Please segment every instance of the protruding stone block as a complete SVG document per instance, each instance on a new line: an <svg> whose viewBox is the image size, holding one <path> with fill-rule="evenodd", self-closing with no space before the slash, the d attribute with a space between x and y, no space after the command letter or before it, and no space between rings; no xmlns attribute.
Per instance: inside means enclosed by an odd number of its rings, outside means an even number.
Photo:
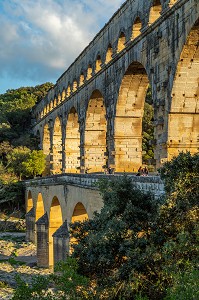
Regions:
<svg viewBox="0 0 199 300"><path fill-rule="evenodd" d="M69 238L68 225L67 220L66 220L53 235L53 242L54 252L53 250L54 256L54 266L57 262L65 260L67 256L69 253Z"/></svg>
<svg viewBox="0 0 199 300"><path fill-rule="evenodd" d="M35 229L35 212L33 207L26 215L26 240L27 242L31 242L35 243L36 242Z"/></svg>
<svg viewBox="0 0 199 300"><path fill-rule="evenodd" d="M46 213L36 222L37 230L37 265L40 267L49 267L49 222L47 213Z"/></svg>

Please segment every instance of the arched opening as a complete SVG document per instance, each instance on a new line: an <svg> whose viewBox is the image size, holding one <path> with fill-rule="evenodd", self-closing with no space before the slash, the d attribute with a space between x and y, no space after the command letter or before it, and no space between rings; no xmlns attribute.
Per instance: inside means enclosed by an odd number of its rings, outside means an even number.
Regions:
<svg viewBox="0 0 199 300"><path fill-rule="evenodd" d="M57 97L57 104L58 106L61 102L61 94L59 93Z"/></svg>
<svg viewBox="0 0 199 300"><path fill-rule="evenodd" d="M68 117L68 119L66 129L65 154L66 152L66 167L65 169L66 173L79 173L80 171L80 136L78 119L78 115L74 107L70 110Z"/></svg>
<svg viewBox="0 0 199 300"><path fill-rule="evenodd" d="M86 79L89 80L92 76L92 67L93 66L89 65L87 71L87 75Z"/></svg>
<svg viewBox="0 0 199 300"><path fill-rule="evenodd" d="M35 216L35 221L36 221L43 216L45 211L44 210L44 205L42 195L43 194L39 193L37 199L36 207Z"/></svg>
<svg viewBox="0 0 199 300"><path fill-rule="evenodd" d="M49 225L49 266L53 266L54 265L54 261L53 244L53 238L52 236L63 223L62 217L62 213L60 203L57 197L55 196L52 201L51 208L50 207Z"/></svg>
<svg viewBox="0 0 199 300"><path fill-rule="evenodd" d="M86 220L88 220L88 215L86 210L84 206L81 202L78 202L75 207L73 213L71 223L78 222L82 222Z"/></svg>
<svg viewBox="0 0 199 300"><path fill-rule="evenodd" d="M74 80L73 85L73 92L75 92L77 90L78 86L78 84L76 80Z"/></svg>
<svg viewBox="0 0 199 300"><path fill-rule="evenodd" d="M70 84L67 89L67 94L66 92L67 97L69 97L71 93L71 91Z"/></svg>
<svg viewBox="0 0 199 300"><path fill-rule="evenodd" d="M176 0L170 0L169 3L169 7L171 7L178 1Z"/></svg>
<svg viewBox="0 0 199 300"><path fill-rule="evenodd" d="M160 0L153 0L153 3L150 10L149 21L149 25L153 23L160 17L162 9L162 6Z"/></svg>
<svg viewBox="0 0 199 300"><path fill-rule="evenodd" d="M98 55L96 60L96 64L95 71L96 73L100 71L101 69L101 65L102 63L100 55Z"/></svg>
<svg viewBox="0 0 199 300"><path fill-rule="evenodd" d="M138 168L142 165L142 121L144 113L144 108L145 100L149 84L149 80L145 69L142 64L137 62L133 62L128 68L124 76L120 87L118 99L116 108L115 125L115 172L137 172Z"/></svg>
<svg viewBox="0 0 199 300"><path fill-rule="evenodd" d="M79 86L82 86L84 83L84 75L83 72L80 76L79 82Z"/></svg>
<svg viewBox="0 0 199 300"><path fill-rule="evenodd" d="M47 123L44 127L43 136L43 140L42 147L43 151L46 156L46 167L43 173L43 176L46 176L50 174L50 147L51 149L50 140L50 133L49 128Z"/></svg>
<svg viewBox="0 0 199 300"><path fill-rule="evenodd" d="M112 60L113 50L111 45L109 44L106 55L106 59L105 62L106 64L110 61Z"/></svg>
<svg viewBox="0 0 199 300"><path fill-rule="evenodd" d="M172 157L178 155L179 152L188 150L192 153L198 152L199 144L199 19L195 24L190 32L182 51L180 57L177 67L173 85L171 107L168 119L168 160L172 159Z"/></svg>
<svg viewBox="0 0 199 300"><path fill-rule="evenodd" d="M64 101L66 96L66 92L65 89L63 89L61 97L62 99L62 101Z"/></svg>
<svg viewBox="0 0 199 300"><path fill-rule="evenodd" d="M53 107L53 101L51 101L50 104L50 111L52 111Z"/></svg>
<svg viewBox="0 0 199 300"><path fill-rule="evenodd" d="M31 191L29 191L28 194L26 205L26 213L28 213L33 207L33 201Z"/></svg>
<svg viewBox="0 0 199 300"><path fill-rule="evenodd" d="M122 32L120 35L118 40L117 51L118 52L122 51L125 47L126 39L125 34Z"/></svg>
<svg viewBox="0 0 199 300"><path fill-rule="evenodd" d="M53 134L53 174L60 174L62 171L62 133L61 122L58 116L55 120Z"/></svg>
<svg viewBox="0 0 199 300"><path fill-rule="evenodd" d="M106 149L106 140L107 124L105 116L106 112L104 101L102 94L97 90L92 93L88 106L86 118L85 139L85 170L88 170L88 172L102 172L104 164L106 166L106 155L105 157Z"/></svg>
<svg viewBox="0 0 199 300"><path fill-rule="evenodd" d="M55 107L57 107L58 103L58 98L56 96L54 99Z"/></svg>
<svg viewBox="0 0 199 300"><path fill-rule="evenodd" d="M78 202L75 207L73 213L71 221L71 223L80 222L84 222L84 221L89 219L87 212L84 206L81 202ZM72 251L72 245L76 244L77 243L75 238L70 238L70 254Z"/></svg>
<svg viewBox="0 0 199 300"><path fill-rule="evenodd" d="M140 35L142 26L142 23L139 17L138 16L135 20L134 25L133 23L132 34L132 39L134 39L138 36Z"/></svg>
<svg viewBox="0 0 199 300"><path fill-rule="evenodd" d="M44 111L44 117L47 113L47 106L45 106Z"/></svg>

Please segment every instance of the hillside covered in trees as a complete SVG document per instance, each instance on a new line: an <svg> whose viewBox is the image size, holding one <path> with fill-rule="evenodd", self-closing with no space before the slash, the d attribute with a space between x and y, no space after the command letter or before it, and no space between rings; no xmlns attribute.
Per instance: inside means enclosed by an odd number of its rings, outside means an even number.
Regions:
<svg viewBox="0 0 199 300"><path fill-rule="evenodd" d="M0 204L10 200L12 204L24 198L22 185L19 182L19 180L31 177L42 172L45 162L45 157L41 151L38 151L38 144L36 139L31 132L31 108L41 100L45 96L47 92L53 85L52 83L47 83L33 87L24 87L14 90L9 90L4 94L0 94Z"/></svg>

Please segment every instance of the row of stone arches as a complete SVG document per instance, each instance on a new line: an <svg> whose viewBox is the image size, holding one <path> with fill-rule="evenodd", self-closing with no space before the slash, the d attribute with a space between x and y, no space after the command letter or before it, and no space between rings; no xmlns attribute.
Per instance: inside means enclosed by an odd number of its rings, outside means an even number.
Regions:
<svg viewBox="0 0 199 300"><path fill-rule="evenodd" d="M111 61L116 54L121 52L126 47L127 43L133 40L138 37L141 33L143 27L144 21L145 16L142 17L140 13L135 17L133 21L131 36L127 38L127 34L125 29L121 29L118 35L116 47L113 47L113 43L109 42L106 48L106 52L102 54L103 53L97 53L93 63L90 62L86 70L82 70L82 71L78 78L76 78L60 91L58 92L57 96L53 99L49 101L49 102L40 113L37 114L37 120L39 120L49 113L55 108L63 101L70 97L74 93L94 75L100 71L103 67ZM160 0L153 0L151 3L149 15L148 20L148 24L149 26L155 22L161 15L162 9L162 5ZM177 1L175 0L171 0L169 4L170 7Z"/></svg>
<svg viewBox="0 0 199 300"><path fill-rule="evenodd" d="M72 107L69 112L65 126L62 123L62 119L57 116L52 127L52 140L50 131L49 124L45 124L43 132L43 150L47 157L46 160L46 170L45 174L49 174L51 165L54 174L60 174L63 170L68 173L80 173L80 160L81 156L80 149L81 145L80 128L79 116L75 107ZM107 147L107 127L105 103L102 94L96 89L92 94L87 108L85 128L84 132L82 136L84 145L84 149L83 160L86 161L86 168L95 172L102 172L102 166L106 164L106 159L105 155ZM65 162L63 166L63 161Z"/></svg>
<svg viewBox="0 0 199 300"><path fill-rule="evenodd" d="M84 100L77 101L73 104L66 106L66 111L62 110L55 118L48 121L39 133L41 140L41 147L47 156L46 174L74 173L83 172L88 168L92 172L101 172L104 165L112 165L116 172L135 172L142 163L142 122L146 93L149 83L154 89L154 74L139 62L134 61L130 64L121 78L114 102L109 107L109 99L99 90L94 90L90 96ZM165 146L165 153L163 157L169 160L180 151L184 151L188 150L194 153L198 151L198 129L199 125L198 114L199 89L198 82L198 61L199 21L197 21L190 31L185 44L180 53L175 55L178 62L175 67L174 74L171 74L170 87L166 81L167 89L160 99L155 99L154 104L155 115L154 116L154 144L164 131ZM166 103L165 96L169 97ZM168 72L171 72L171 68L168 68ZM155 144L156 149L159 144ZM159 159L156 155L155 159Z"/></svg>
<svg viewBox="0 0 199 300"><path fill-rule="evenodd" d="M36 243L37 247L37 262L38 266L45 267L53 266L56 262L64 258L69 254L72 243L75 243L75 240L70 239L68 231L68 227L69 223L73 223L78 221L82 222L89 218L88 214L84 206L81 202L76 203L73 209L73 212L70 220L64 220L63 213L60 201L57 196L53 197L47 213L45 210L44 205L44 201L41 193L38 194L36 201L34 201L32 196L31 191L28 191L26 205L26 224L27 228L26 235L26 239L31 242ZM61 249L55 249L59 246L60 242L59 237L63 243L63 237L64 239L65 247L61 246ZM44 253L46 255L44 258ZM61 254L59 253L61 250Z"/></svg>

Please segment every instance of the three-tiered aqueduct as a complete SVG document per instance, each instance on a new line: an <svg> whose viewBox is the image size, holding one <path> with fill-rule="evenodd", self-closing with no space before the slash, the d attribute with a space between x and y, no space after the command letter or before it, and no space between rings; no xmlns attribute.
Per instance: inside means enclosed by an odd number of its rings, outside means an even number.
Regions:
<svg viewBox="0 0 199 300"><path fill-rule="evenodd" d="M154 158L158 168L164 162L170 159L180 151L188 150L192 153L198 152L199 128L199 8L199 0L127 0L87 47L57 81L46 97L33 109L33 118L35 119L34 132L40 140L40 145L47 157L46 169L44 173L44 177L26 182L27 218L27 239L37 242L38 265L43 266L53 265L56 260L64 259L69 247L68 223L87 218L91 218L95 210L99 211L103 204L98 191L93 184L101 176L92 173L101 172L104 165L109 165L117 172L135 172L142 163L142 120L147 89L151 85L154 110L154 134L155 154ZM157 196L163 192L163 185L158 177L137 178L132 175L132 180L144 190L151 189ZM91 174L84 174L87 168Z"/></svg>

